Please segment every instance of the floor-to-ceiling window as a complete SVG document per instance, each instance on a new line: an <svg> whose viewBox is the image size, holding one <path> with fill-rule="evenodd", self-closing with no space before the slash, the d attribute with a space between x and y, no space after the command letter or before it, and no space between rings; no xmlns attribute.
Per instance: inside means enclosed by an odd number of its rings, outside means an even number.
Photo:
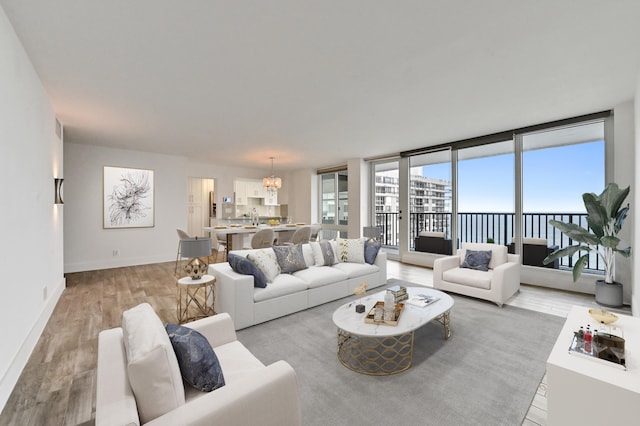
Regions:
<svg viewBox="0 0 640 426"><path fill-rule="evenodd" d="M374 219L373 224L381 230L380 235L382 245L395 247L398 246L399 214L399 160L392 160L390 161L380 162L373 164L373 185L374 189L373 198Z"/></svg>
<svg viewBox="0 0 640 426"><path fill-rule="evenodd" d="M442 254L443 251L451 251L452 221L452 188L451 151L447 149L413 156L409 160L409 249ZM424 244L416 238L424 237Z"/></svg>
<svg viewBox="0 0 640 426"><path fill-rule="evenodd" d="M322 238L333 238L337 236L346 236L348 221L348 174L346 170L319 174L321 200L320 211L323 226L322 231Z"/></svg>
<svg viewBox="0 0 640 426"><path fill-rule="evenodd" d="M376 225L381 227L386 244L397 249L441 254L431 245L416 247L418 237L443 238L455 249L462 242L493 242L508 246L510 253L520 253L524 265L542 266L540 253L571 244L567 237L547 224L550 219L575 222L587 227L581 193L602 191L605 180L605 136L612 127L612 117L609 111L542 124L400 153L400 159L381 163L375 167L371 208L376 211ZM393 218L378 219L386 208L398 211ZM571 258L545 267L567 268L571 266ZM594 271L602 269L595 256L587 267ZM405 203L409 214L401 214ZM530 261L533 251L538 261ZM408 180L403 175L405 167L408 171ZM393 197L386 196L393 190Z"/></svg>
<svg viewBox="0 0 640 426"><path fill-rule="evenodd" d="M492 242L503 245L507 245L512 241L514 234L515 189L514 184L514 145L513 140L460 149L457 153L457 166L458 228L457 237L460 242Z"/></svg>
<svg viewBox="0 0 640 426"><path fill-rule="evenodd" d="M593 122L579 123L568 126L529 133L522 135L522 203L523 207L522 228L522 261L524 265L544 267L542 260L554 249L571 245L570 239L548 224L551 219L574 223L587 229L586 212L581 195L586 192L600 193L605 183L605 125L603 119ZM545 266L551 268L570 267L580 254L576 253L573 258L564 258ZM601 269L596 255L589 259L586 269L596 270Z"/></svg>

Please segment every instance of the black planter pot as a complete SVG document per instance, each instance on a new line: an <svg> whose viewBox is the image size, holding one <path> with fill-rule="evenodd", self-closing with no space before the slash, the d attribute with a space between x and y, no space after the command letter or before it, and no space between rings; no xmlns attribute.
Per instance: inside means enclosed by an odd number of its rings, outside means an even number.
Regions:
<svg viewBox="0 0 640 426"><path fill-rule="evenodd" d="M607 284L604 280L597 280L596 283L595 299L598 304L608 307L619 307L623 306L623 287L621 283L615 282L611 284Z"/></svg>

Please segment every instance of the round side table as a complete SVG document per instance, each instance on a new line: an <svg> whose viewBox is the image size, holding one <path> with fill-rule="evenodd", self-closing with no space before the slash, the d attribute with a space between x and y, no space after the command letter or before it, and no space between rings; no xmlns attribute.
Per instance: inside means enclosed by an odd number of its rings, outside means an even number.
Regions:
<svg viewBox="0 0 640 426"><path fill-rule="evenodd" d="M177 319L180 324L192 321L209 316L215 315L214 307L215 299L215 277L211 275L205 275L198 279L193 279L190 277L183 277L177 280L178 296L177 307Z"/></svg>

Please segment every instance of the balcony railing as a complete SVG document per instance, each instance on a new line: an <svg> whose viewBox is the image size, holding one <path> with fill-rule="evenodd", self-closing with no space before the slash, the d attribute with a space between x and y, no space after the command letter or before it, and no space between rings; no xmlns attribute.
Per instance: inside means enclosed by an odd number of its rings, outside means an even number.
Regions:
<svg viewBox="0 0 640 426"><path fill-rule="evenodd" d="M514 240L515 214L511 213L498 213L460 212L458 216L458 227L457 234L460 242L486 242L491 239L497 244L508 245ZM587 229L587 213L523 213L523 238L542 238L547 240L549 246L567 247L573 244L572 240L564 234L549 224L549 220L557 220L576 224ZM451 237L451 213L410 213L410 250L414 250L414 238L422 231L444 232L447 239ZM399 236L398 213L376 213L376 226L381 228L381 240L383 245L390 247L399 247ZM604 271L603 265L596 253L590 253L586 269L594 271ZM578 252L572 258L564 257L560 259L560 267L571 268L573 264L584 252Z"/></svg>

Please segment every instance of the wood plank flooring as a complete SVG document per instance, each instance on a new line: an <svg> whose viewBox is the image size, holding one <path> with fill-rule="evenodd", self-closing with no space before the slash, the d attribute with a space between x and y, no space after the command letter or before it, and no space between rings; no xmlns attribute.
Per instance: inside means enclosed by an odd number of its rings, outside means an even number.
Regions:
<svg viewBox="0 0 640 426"><path fill-rule="evenodd" d="M176 288L173 262L67 274L67 285L38 343L0 416L0 425L94 425L95 406L97 350L97 336L101 330L120 326L122 312L142 302L150 302L163 322L176 322ZM513 297L507 304L565 317L572 305L596 306L593 301L593 296L583 295L527 286L523 286L520 293ZM388 261L388 277L401 279L432 286L432 277L430 269ZM524 425L546 425L546 383L543 378L525 421Z"/></svg>

